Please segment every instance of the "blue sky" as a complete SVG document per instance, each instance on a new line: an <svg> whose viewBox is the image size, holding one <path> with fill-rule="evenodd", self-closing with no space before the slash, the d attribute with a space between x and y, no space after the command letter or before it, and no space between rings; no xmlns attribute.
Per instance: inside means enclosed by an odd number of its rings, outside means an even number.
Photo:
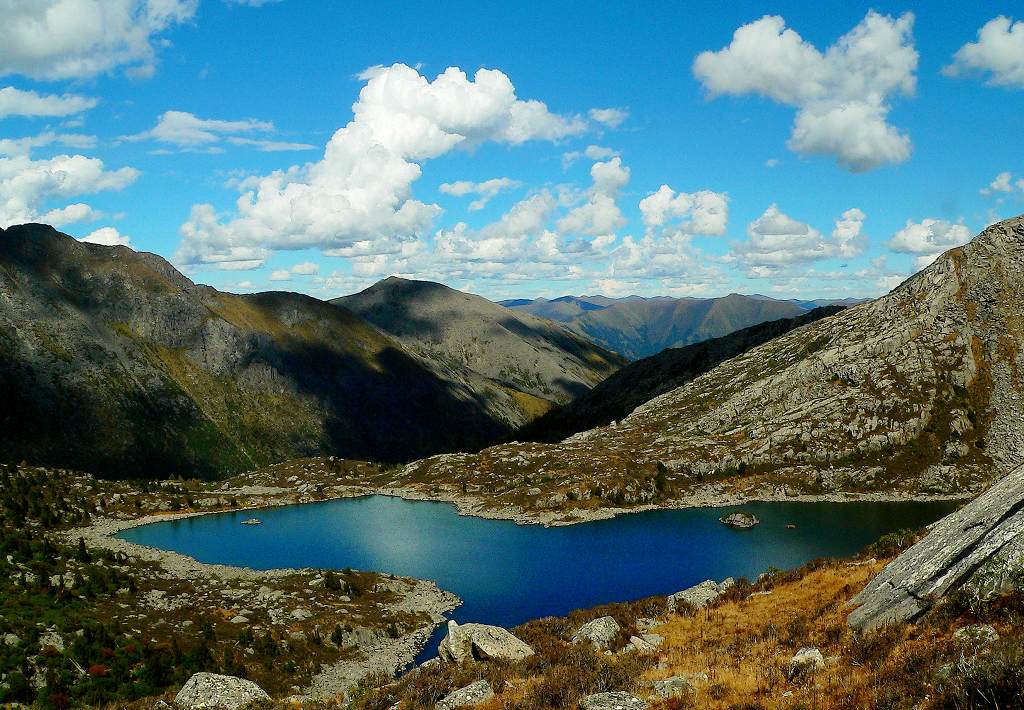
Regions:
<svg viewBox="0 0 1024 710"><path fill-rule="evenodd" d="M876 296L995 220L1024 212L1024 18L1015 3L672 3L599 7L589 3L526 3L490 8L474 3L343 3L308 0L0 0L6 20L0 31L0 227L29 220L52 222L75 236L160 253L195 280L233 291L285 289L326 298L355 291L391 274L436 280L493 298L587 293L710 296L736 291L785 297Z"/></svg>

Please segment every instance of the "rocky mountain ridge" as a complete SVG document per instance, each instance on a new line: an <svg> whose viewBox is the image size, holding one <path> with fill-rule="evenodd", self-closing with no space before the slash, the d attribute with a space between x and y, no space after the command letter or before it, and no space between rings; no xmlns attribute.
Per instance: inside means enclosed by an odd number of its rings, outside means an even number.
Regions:
<svg viewBox="0 0 1024 710"><path fill-rule="evenodd" d="M481 297L455 290L438 283L389 277L359 293L333 300L400 341L409 350L449 371L453 378L514 397L522 412L509 412L508 421L513 425L523 424L555 403L564 403L587 391L625 363L623 359L556 323L502 307Z"/></svg>
<svg viewBox="0 0 1024 710"><path fill-rule="evenodd" d="M512 395L492 392L453 377L435 362L424 359L342 307L294 293L228 294L192 282L159 256L117 247L84 244L45 225L21 225L0 231L0 385L6 404L0 411L0 457L125 476L222 475L314 453L400 462L436 452L476 448L509 429L509 412L522 412Z"/></svg>
<svg viewBox="0 0 1024 710"><path fill-rule="evenodd" d="M1024 217L993 224L969 244L950 251L885 296L785 334L724 363L687 384L647 402L618 423L583 432L557 444L510 443L486 449L479 454L437 457L408 465L402 479L430 484L476 485L490 492L494 503L575 508L600 505L595 496L637 506L718 481L742 488L746 495L783 490L800 493L899 491L903 493L969 495L1024 461L1024 310Z"/></svg>

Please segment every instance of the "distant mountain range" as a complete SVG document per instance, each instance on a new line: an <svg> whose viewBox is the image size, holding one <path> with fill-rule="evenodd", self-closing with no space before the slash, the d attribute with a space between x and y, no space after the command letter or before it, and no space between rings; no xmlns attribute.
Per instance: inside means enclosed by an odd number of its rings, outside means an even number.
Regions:
<svg viewBox="0 0 1024 710"><path fill-rule="evenodd" d="M634 296L616 299L602 296L566 296L554 299L510 300L499 302L505 307L566 324L569 328L606 348L632 360L651 356L667 348L676 348L714 338L767 321L794 317L818 307L832 305L851 305L862 301L857 299L819 300L778 300L762 295L730 294L724 297L707 299L659 297L649 298Z"/></svg>
<svg viewBox="0 0 1024 710"><path fill-rule="evenodd" d="M488 378L440 357L421 355L342 306L293 293L231 294L193 283L158 255L80 242L45 225L28 224L0 230L0 393L0 460L22 460L122 476L221 475L300 456L326 454L381 461L403 461L437 452L475 449L602 379L622 361L561 328L485 303L508 326L501 345L522 358L521 364ZM478 324L477 334L490 333L489 326Z"/></svg>

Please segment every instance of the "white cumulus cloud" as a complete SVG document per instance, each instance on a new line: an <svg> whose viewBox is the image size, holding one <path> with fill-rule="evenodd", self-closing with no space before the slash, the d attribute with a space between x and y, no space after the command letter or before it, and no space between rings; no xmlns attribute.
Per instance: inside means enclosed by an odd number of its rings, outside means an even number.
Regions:
<svg viewBox="0 0 1024 710"><path fill-rule="evenodd" d="M478 199L471 202L468 208L471 211L477 211L484 208L491 199L500 193L521 186L521 182L505 177L478 182L466 181L458 181L451 183L444 183L439 186L439 190L443 193L458 197L469 195L477 195Z"/></svg>
<svg viewBox="0 0 1024 710"><path fill-rule="evenodd" d="M627 109L611 107L613 108L593 108L588 113L589 117L593 120L610 128L616 128L626 121L630 115Z"/></svg>
<svg viewBox="0 0 1024 710"><path fill-rule="evenodd" d="M987 76L987 84L1015 88L1024 88L1024 21L1013 22L1010 17L1000 16L987 22L977 33L977 41L966 43L955 53L952 63L942 70L948 75L955 76L970 74L979 74Z"/></svg>
<svg viewBox="0 0 1024 710"><path fill-rule="evenodd" d="M190 20L195 14L199 0L4 0L0 14L0 75L20 74L39 79L53 80L91 77L124 66L135 76L148 76L155 70L157 37L171 27Z"/></svg>
<svg viewBox="0 0 1024 710"><path fill-rule="evenodd" d="M12 116L37 117L61 117L78 114L95 107L99 101L95 98L74 94L40 94L35 91L26 91L10 86L0 89L0 119ZM4 51L0 48L0 58Z"/></svg>
<svg viewBox="0 0 1024 710"><path fill-rule="evenodd" d="M114 227L103 227L92 232L86 236L79 239L83 242L108 246L131 246L131 240L130 236L122 234Z"/></svg>
<svg viewBox="0 0 1024 710"><path fill-rule="evenodd" d="M353 119L333 135L321 160L245 181L249 189L237 200L236 213L221 222L209 206L195 206L190 220L182 226L183 241L175 257L183 264L250 262L269 250L317 247L327 250L349 247L357 243L416 238L430 228L441 208L413 198L412 186L421 174L421 163L460 147L472 147L488 141L515 145L534 140L557 140L586 131L586 122L578 117L553 114L542 101L518 99L511 81L499 70L479 69L471 79L460 69L451 67L431 81L409 66L398 64L388 67L372 67L359 76L365 83L353 108Z"/></svg>
<svg viewBox="0 0 1024 710"><path fill-rule="evenodd" d="M888 123L890 96L914 94L918 56L912 41L913 15L909 12L896 19L870 11L856 27L823 52L786 26L783 18L770 15L736 29L730 44L719 51L705 51L696 57L692 69L710 96L758 94L798 109L788 146L797 153L833 156L841 166L855 172L867 171L886 163L904 162L912 151L909 137Z"/></svg>
<svg viewBox="0 0 1024 710"><path fill-rule="evenodd" d="M52 200L65 200L72 197L104 191L121 190L136 180L140 173L130 166L108 171L102 160L78 155L58 155L48 159L34 160L27 151L7 156L0 155L0 226L36 221L46 222L57 226L95 217L95 212L88 205L76 203L46 210L46 204Z"/></svg>
<svg viewBox="0 0 1024 710"><path fill-rule="evenodd" d="M617 203L618 191L627 184L630 178L630 169L622 164L621 158L615 157L608 161L594 163L591 168L591 174L593 185L584 204L574 208L556 223L561 232L572 234L599 235L611 233L625 225L626 221Z"/></svg>
<svg viewBox="0 0 1024 710"><path fill-rule="evenodd" d="M692 234L713 236L725 234L728 218L728 198L727 194L706 190L690 194L682 192L677 193L667 185L663 185L655 192L650 194L641 200L639 206L643 222L648 233L668 225L681 234Z"/></svg>
<svg viewBox="0 0 1024 710"><path fill-rule="evenodd" d="M945 251L963 245L971 239L971 233L962 221L954 222L929 218L925 218L920 222L907 221L904 227L891 236L888 246L892 251L916 255L915 262L916 269L922 269L930 264Z"/></svg>
<svg viewBox="0 0 1024 710"><path fill-rule="evenodd" d="M748 225L747 231L748 239L734 248L733 255L755 276L773 275L785 267L831 258L847 258L859 255L866 245L866 239L862 233L863 225L867 215L857 208L846 210L836 222L831 235L827 236L817 229L782 212L777 205L771 204L763 214Z"/></svg>

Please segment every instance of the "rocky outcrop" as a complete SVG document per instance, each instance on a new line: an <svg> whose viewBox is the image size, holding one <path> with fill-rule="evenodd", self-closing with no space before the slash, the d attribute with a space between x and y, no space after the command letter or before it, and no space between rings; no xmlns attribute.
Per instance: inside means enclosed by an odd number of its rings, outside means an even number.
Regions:
<svg viewBox="0 0 1024 710"><path fill-rule="evenodd" d="M648 710L649 706L646 702L626 692L606 692L586 696L581 699L579 704L580 710Z"/></svg>
<svg viewBox="0 0 1024 710"><path fill-rule="evenodd" d="M710 677L705 673L686 673L659 680L653 681L652 686L655 693L662 698L667 698L683 696L691 691L697 683L707 683Z"/></svg>
<svg viewBox="0 0 1024 710"><path fill-rule="evenodd" d="M721 583L717 583L712 580L707 580L684 590L674 593L668 597L668 611L693 611L701 609L710 604L735 584L733 578L728 578Z"/></svg>
<svg viewBox="0 0 1024 710"><path fill-rule="evenodd" d="M737 511L721 517L720 522L731 527L743 529L752 528L761 522L752 514L744 511Z"/></svg>
<svg viewBox="0 0 1024 710"><path fill-rule="evenodd" d="M201 672L192 676L175 696L175 704L183 710L237 710L256 700L269 700L269 695L253 682L232 676Z"/></svg>
<svg viewBox="0 0 1024 710"><path fill-rule="evenodd" d="M887 565L850 603L858 606L848 617L849 624L859 630L869 629L881 624L914 620L926 612L937 600L969 583L980 585L979 594L1008 583L1008 571L1024 566L1024 465L1016 469L971 503L934 524L926 536Z"/></svg>
<svg viewBox="0 0 1024 710"><path fill-rule="evenodd" d="M572 638L572 643L588 642L596 648L602 650L606 649L614 639L620 630L619 624L610 616L605 616L593 620L585 624L576 631Z"/></svg>
<svg viewBox="0 0 1024 710"><path fill-rule="evenodd" d="M482 679L457 690L446 696L436 704L436 710L451 710L478 705L494 697L494 692L488 681Z"/></svg>
<svg viewBox="0 0 1024 710"><path fill-rule="evenodd" d="M448 635L439 644L438 653L442 660L453 663L458 663L468 660L499 660L516 661L534 654L534 650L504 628L476 623L459 624L454 621L448 621Z"/></svg>

